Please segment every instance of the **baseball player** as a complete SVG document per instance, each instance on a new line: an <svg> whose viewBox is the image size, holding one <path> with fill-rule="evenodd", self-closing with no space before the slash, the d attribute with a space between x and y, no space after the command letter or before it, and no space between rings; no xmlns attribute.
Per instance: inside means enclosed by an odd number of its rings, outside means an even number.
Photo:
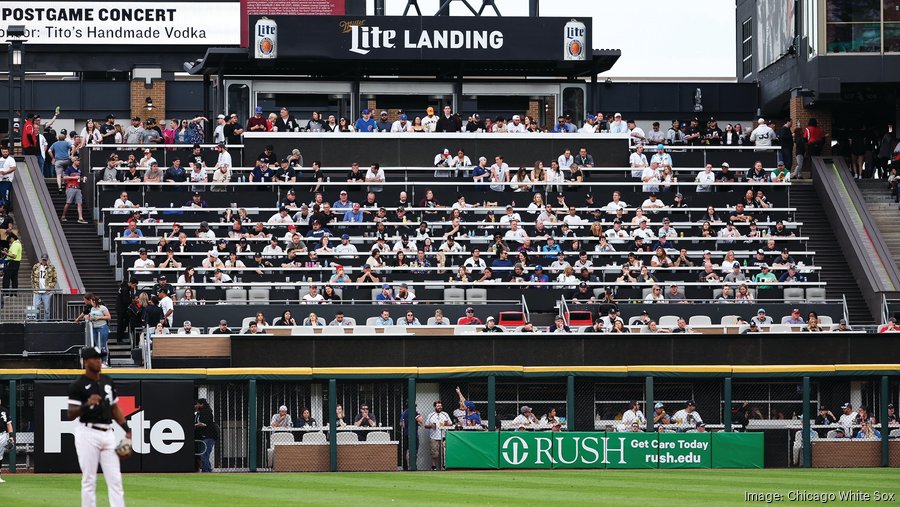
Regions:
<svg viewBox="0 0 900 507"><path fill-rule="evenodd" d="M8 447L13 453L15 448L15 444L13 436L13 424L7 408L1 405L0 406L0 469L2 469L2 460ZM6 482L0 476L0 483ZM3 428L7 431L2 431Z"/></svg>
<svg viewBox="0 0 900 507"><path fill-rule="evenodd" d="M79 418L75 436L75 443L80 467L82 471L82 507L96 507L96 485L98 462L103 472L108 488L109 503L111 507L125 506L119 456L130 454L132 433L117 403L118 399L112 379L101 374L102 362L102 354L98 348L86 347L80 351L86 372L68 387L68 418L73 419ZM125 431L126 437L117 448L112 428L113 418Z"/></svg>

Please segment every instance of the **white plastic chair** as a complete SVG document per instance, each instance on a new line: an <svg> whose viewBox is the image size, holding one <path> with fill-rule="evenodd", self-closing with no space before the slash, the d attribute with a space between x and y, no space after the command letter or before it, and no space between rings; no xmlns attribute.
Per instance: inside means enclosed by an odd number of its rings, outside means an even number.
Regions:
<svg viewBox="0 0 900 507"><path fill-rule="evenodd" d="M694 315L689 318L689 326L696 327L707 327L712 325L711 317L704 315Z"/></svg>
<svg viewBox="0 0 900 507"><path fill-rule="evenodd" d="M302 438L302 442L309 444L327 444L328 442L327 438L325 434L321 432L310 432L304 434Z"/></svg>
<svg viewBox="0 0 900 507"><path fill-rule="evenodd" d="M671 315L665 315L660 317L658 323L659 327L670 328L676 326L680 317Z"/></svg>
<svg viewBox="0 0 900 507"><path fill-rule="evenodd" d="M367 435L366 440L368 442L382 442L386 443L390 442L390 436L387 432L379 431L374 431L376 432L371 432Z"/></svg>
<svg viewBox="0 0 900 507"><path fill-rule="evenodd" d="M726 315L721 317L720 321L720 325L727 326L731 326L737 324L737 322L738 316L734 315Z"/></svg>
<svg viewBox="0 0 900 507"><path fill-rule="evenodd" d="M337 433L337 445L358 443L359 441L358 435L356 433L349 431L342 431Z"/></svg>

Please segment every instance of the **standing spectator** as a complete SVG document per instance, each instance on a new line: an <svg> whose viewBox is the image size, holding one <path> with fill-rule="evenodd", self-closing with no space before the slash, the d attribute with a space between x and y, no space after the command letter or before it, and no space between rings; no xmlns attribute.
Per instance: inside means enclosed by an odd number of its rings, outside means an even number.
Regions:
<svg viewBox="0 0 900 507"><path fill-rule="evenodd" d="M794 134L792 127L792 122L789 118L777 132L777 139L780 146L777 156L777 160L784 162L785 166L789 168L793 167Z"/></svg>
<svg viewBox="0 0 900 507"><path fill-rule="evenodd" d="M460 116L457 114L452 113L452 109L450 105L445 105L443 109L443 114L437 121L435 129L436 132L458 132L462 130L462 124Z"/></svg>
<svg viewBox="0 0 900 507"><path fill-rule="evenodd" d="M70 163L70 157L72 153L73 145L62 132L57 137L57 141L52 144L49 149L49 153L56 173L57 184L59 192L63 191L62 179L65 171Z"/></svg>
<svg viewBox="0 0 900 507"><path fill-rule="evenodd" d="M0 149L0 205L5 205L8 209L11 201L11 195L12 183L14 179L17 168L15 159L10 150L9 145L3 145Z"/></svg>
<svg viewBox="0 0 900 507"><path fill-rule="evenodd" d="M776 136L774 131L768 126L763 118L759 118L757 128L753 130L750 136L750 141L757 146L772 146Z"/></svg>
<svg viewBox="0 0 900 507"><path fill-rule="evenodd" d="M807 153L809 157L821 156L823 150L825 135L824 131L819 127L816 119L811 117L803 131L803 137L807 144Z"/></svg>
<svg viewBox="0 0 900 507"><path fill-rule="evenodd" d="M98 296L93 296L90 302L91 307L86 318L91 323L93 346L101 350L104 368L108 366L108 351L109 321L111 318L108 308L103 304Z"/></svg>
<svg viewBox="0 0 900 507"><path fill-rule="evenodd" d="M434 108L430 106L426 109L426 116L422 120L422 124L426 132L435 132L437 126L438 118L435 114Z"/></svg>
<svg viewBox="0 0 900 507"><path fill-rule="evenodd" d="M124 343L126 335L131 338L129 331L130 324L129 307L133 304L134 300L137 295L137 287L138 283L136 279L132 278L122 283L118 290L116 303L117 313L117 331L119 343Z"/></svg>
<svg viewBox="0 0 900 507"><path fill-rule="evenodd" d="M144 129L142 125L142 121L140 117L136 116L131 119L131 125L126 128L124 133L125 139L125 143L131 145L138 145L142 143Z"/></svg>
<svg viewBox="0 0 900 507"><path fill-rule="evenodd" d="M22 146L24 155L32 155L36 156L39 155L38 151L39 149L37 139L38 134L35 129L34 121L35 115L30 113L26 117L22 133Z"/></svg>
<svg viewBox="0 0 900 507"><path fill-rule="evenodd" d="M216 442L219 438L219 432L211 409L205 398L201 398L195 401L194 407L195 413L194 417L195 439L203 442L203 451L200 457L200 464L199 471L205 473L213 472L213 468L211 460Z"/></svg>
<svg viewBox="0 0 900 507"><path fill-rule="evenodd" d="M60 219L62 223L67 221L66 216L70 205L74 202L77 208L78 216L78 224L88 224L83 215L83 200L81 188L82 176L80 169L80 159L75 158L65 172L66 188L66 201Z"/></svg>
<svg viewBox="0 0 900 507"><path fill-rule="evenodd" d="M53 291L57 288L57 274L54 266L49 263L49 258L47 254L42 254L39 262L33 266L31 277L31 285L34 292L33 297L33 305L38 311L39 319L45 321L50 320L51 315Z"/></svg>
<svg viewBox="0 0 900 507"><path fill-rule="evenodd" d="M219 114L217 117L217 124L214 130L213 142L217 144L226 142L226 140L224 132L224 128L226 123L226 118L224 114Z"/></svg>
<svg viewBox="0 0 900 507"><path fill-rule="evenodd" d="M232 113L227 124L223 127L223 132L225 136L225 142L230 145L237 144L241 144L241 137L244 131L238 123L238 114Z"/></svg>
<svg viewBox="0 0 900 507"><path fill-rule="evenodd" d="M380 119L376 121L376 132L390 132L392 128L392 122L389 121L387 111L382 110L380 114Z"/></svg>
<svg viewBox="0 0 900 507"><path fill-rule="evenodd" d="M15 233L9 232L7 236L7 240L9 244L7 248L0 252L0 254L5 253L6 264L5 266L2 286L4 290L9 288L18 289L18 273L22 257L22 244Z"/></svg>
<svg viewBox="0 0 900 507"><path fill-rule="evenodd" d="M453 426L453 422L450 416L443 409L442 402L438 400L433 403L434 411L426 418L424 427L431 430L429 435L430 439L432 462L432 470L443 469L443 459L445 451L444 437L446 429Z"/></svg>

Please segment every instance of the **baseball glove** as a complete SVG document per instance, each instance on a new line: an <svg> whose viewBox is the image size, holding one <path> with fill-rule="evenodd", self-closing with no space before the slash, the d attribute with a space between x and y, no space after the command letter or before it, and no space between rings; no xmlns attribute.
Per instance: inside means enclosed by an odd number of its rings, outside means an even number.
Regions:
<svg viewBox="0 0 900 507"><path fill-rule="evenodd" d="M132 441L128 438L124 438L118 445L115 450L118 456L122 459L127 459L133 455Z"/></svg>
<svg viewBox="0 0 900 507"><path fill-rule="evenodd" d="M13 439L11 438L9 438L6 443L6 447L5 445L7 451L11 451L15 446L15 443Z"/></svg>

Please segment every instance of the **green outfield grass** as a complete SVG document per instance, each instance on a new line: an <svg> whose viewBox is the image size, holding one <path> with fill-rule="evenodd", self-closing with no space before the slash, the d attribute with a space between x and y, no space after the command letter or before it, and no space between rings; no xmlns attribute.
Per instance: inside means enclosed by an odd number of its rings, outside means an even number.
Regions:
<svg viewBox="0 0 900 507"><path fill-rule="evenodd" d="M900 504L900 476L896 469L799 470L771 469L767 470L626 470L534 472L530 471L385 473L226 474L163 474L127 475L125 479L126 499L129 506L216 506L319 505L323 506L362 505L368 507L384 505L551 505L555 507L578 505L607 505L626 506L649 505L706 506L746 505L745 491L786 494L790 491L803 490L812 493L836 493L847 491L894 493L894 501L880 504ZM53 475L3 474L8 483L0 484L0 504L14 506L71 506L80 503L80 475ZM98 505L107 505L105 484L100 481ZM836 502L842 505L859 505L864 502ZM774 504L799 504L785 499ZM823 505L812 500L799 505Z"/></svg>

